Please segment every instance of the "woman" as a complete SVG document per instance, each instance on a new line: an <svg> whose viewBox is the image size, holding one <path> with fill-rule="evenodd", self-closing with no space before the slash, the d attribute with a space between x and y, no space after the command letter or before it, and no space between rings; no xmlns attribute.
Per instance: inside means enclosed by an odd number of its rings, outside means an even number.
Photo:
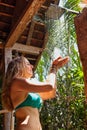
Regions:
<svg viewBox="0 0 87 130"><path fill-rule="evenodd" d="M44 100L52 98L55 96L56 84L55 85L56 78L56 74L57 70L68 62L69 58L67 57L64 58L60 57L53 61L50 71L49 75L47 77L46 81L42 82L31 80L33 75L33 67L25 57L21 56L14 59L9 63L5 77L4 83L3 84L2 99L3 105L7 110L11 111L15 110L15 113L17 122L16 129L14 130L42 130L39 118L39 109L41 108L42 104L42 100Z"/></svg>

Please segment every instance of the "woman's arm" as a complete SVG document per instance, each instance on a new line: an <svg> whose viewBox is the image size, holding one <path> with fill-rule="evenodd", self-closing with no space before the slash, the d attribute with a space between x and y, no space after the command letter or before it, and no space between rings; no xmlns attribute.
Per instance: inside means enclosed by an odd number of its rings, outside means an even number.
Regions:
<svg viewBox="0 0 87 130"><path fill-rule="evenodd" d="M42 93L43 96L45 92L50 92L54 90L55 88L56 90L56 73L59 67L60 68L61 67L68 62L68 58L67 57L65 58L60 57L62 58L57 58L54 62L53 60L52 66L50 70L50 72L48 76L47 77L46 81L44 82L39 82L38 80L38 82L30 80L31 79L20 78L16 78L14 81L14 83L15 87L14 87L17 91L21 91L30 92ZM44 100L44 97L43 98Z"/></svg>
<svg viewBox="0 0 87 130"><path fill-rule="evenodd" d="M40 93L41 92L47 92L52 90L54 86L53 80L51 83L49 79L49 81L41 82L40 81L36 82L36 81L30 79L20 78L15 78L13 82L13 86L15 86L13 88L18 91L32 92ZM51 76L51 78L54 78L54 76Z"/></svg>
<svg viewBox="0 0 87 130"><path fill-rule="evenodd" d="M38 94L42 97L43 100L52 99L52 98L55 98L56 95L56 88L57 86L56 86L56 74L58 69L63 66L69 61L69 57L65 57L66 58L58 57L55 61L53 61L51 69L50 69L50 74L48 75L48 77L47 77L47 81L49 81L49 82L55 82L53 83L54 85L53 89L51 91L48 91L48 92L42 92ZM53 79L52 78L51 76L53 76ZM54 79L54 80L53 80Z"/></svg>

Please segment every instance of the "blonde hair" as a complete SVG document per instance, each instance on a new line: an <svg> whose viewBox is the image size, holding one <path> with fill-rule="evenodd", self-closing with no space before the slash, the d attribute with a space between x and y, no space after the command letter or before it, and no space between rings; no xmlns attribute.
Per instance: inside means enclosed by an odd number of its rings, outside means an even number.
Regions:
<svg viewBox="0 0 87 130"><path fill-rule="evenodd" d="M10 93L11 86L12 82L17 75L20 76L22 76L23 78L25 66L25 62L26 58L22 56L20 57L14 58L8 65L6 74L5 75L2 87L2 104L4 108L10 111L11 111L15 108L14 107L11 100Z"/></svg>

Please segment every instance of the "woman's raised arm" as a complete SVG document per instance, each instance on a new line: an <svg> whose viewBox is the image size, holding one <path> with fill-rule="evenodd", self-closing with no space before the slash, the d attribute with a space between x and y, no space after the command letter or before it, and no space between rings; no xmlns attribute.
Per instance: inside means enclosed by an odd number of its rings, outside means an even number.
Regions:
<svg viewBox="0 0 87 130"><path fill-rule="evenodd" d="M15 88L14 86L15 90L17 86L17 91L24 91L29 92L42 93L43 96L46 92L50 92L53 91L56 87L56 73L60 67L64 66L68 61L69 59L69 57L61 58L63 57L58 57L57 59L53 61L52 66L48 75L45 81L44 82L40 82L35 80L36 81L29 79L23 78L19 78L19 77L14 80L14 82ZM45 98L43 97L42 97L43 99Z"/></svg>

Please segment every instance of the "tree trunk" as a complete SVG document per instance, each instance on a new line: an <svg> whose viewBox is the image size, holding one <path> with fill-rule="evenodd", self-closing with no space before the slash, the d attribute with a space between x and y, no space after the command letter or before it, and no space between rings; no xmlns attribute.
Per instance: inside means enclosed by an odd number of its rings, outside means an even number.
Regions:
<svg viewBox="0 0 87 130"><path fill-rule="evenodd" d="M86 96L86 103L87 101L87 8L85 8L81 11L83 12L81 13L75 17L75 21L74 21L76 29L77 40L78 44L77 43L78 47L78 48L81 60L84 74L84 81L85 87L84 91Z"/></svg>

